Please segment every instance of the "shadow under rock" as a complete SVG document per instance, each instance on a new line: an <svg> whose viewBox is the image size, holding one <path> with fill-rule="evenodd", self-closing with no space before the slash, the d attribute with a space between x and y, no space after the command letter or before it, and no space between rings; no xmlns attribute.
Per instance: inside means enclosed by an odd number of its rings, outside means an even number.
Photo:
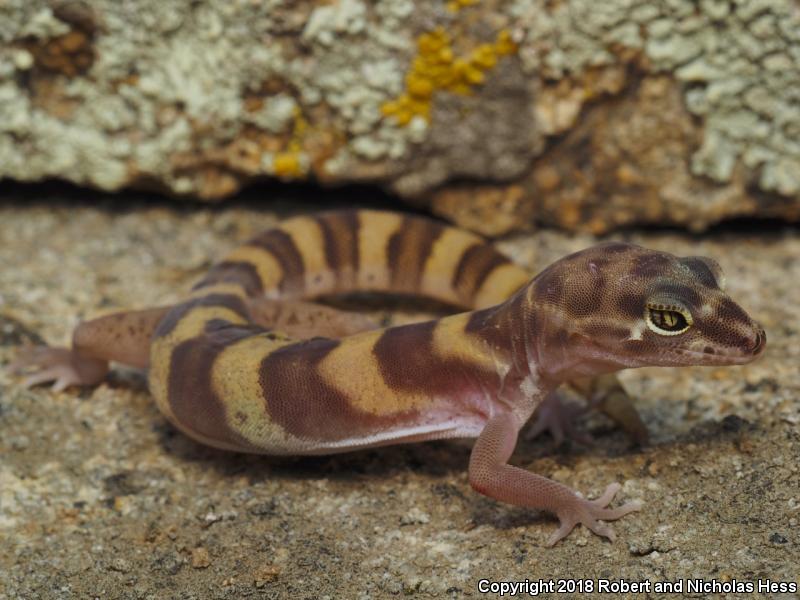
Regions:
<svg viewBox="0 0 800 600"><path fill-rule="evenodd" d="M35 183L23 183L6 180L0 181L0 211L5 207L28 206L59 209L69 209L90 207L112 214L122 214L153 207L162 207L176 212L189 214L200 211L224 212L233 209L274 211L286 217L299 212L306 213L335 208L353 208L357 207L423 213L420 208L403 202L397 197L376 186L365 184L356 184L326 187L310 182L287 183L268 180L253 182L236 194L221 201L203 201L191 196L181 196L170 193L156 185L145 185L113 192L109 192L83 187L64 181L52 179Z"/></svg>

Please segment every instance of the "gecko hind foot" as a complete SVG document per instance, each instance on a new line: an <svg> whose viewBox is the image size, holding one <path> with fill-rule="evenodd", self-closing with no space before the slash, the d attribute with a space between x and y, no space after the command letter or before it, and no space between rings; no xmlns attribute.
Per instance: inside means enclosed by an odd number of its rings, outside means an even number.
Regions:
<svg viewBox="0 0 800 600"><path fill-rule="evenodd" d="M16 358L9 366L11 373L22 374L32 371L22 382L23 387L29 388L44 383L53 382L52 389L57 392L63 390L72 385L95 385L101 382L109 371L107 361L80 355L69 349L61 347L37 346L23 346Z"/></svg>
<svg viewBox="0 0 800 600"><path fill-rule="evenodd" d="M642 503L638 501L633 501L616 508L606 508L621 488L620 483L611 483L599 498L592 500L588 500L577 496L566 506L556 511L560 524L559 529L548 539L548 546L552 546L571 532L574 527L580 523L587 527L594 533L614 541L616 536L612 528L601 520L606 521L618 519L630 513L641 509Z"/></svg>

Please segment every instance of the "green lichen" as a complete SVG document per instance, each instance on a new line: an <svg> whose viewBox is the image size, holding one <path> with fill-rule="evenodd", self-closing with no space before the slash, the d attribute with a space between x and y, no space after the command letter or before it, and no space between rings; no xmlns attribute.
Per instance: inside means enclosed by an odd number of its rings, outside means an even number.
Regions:
<svg viewBox="0 0 800 600"><path fill-rule="evenodd" d="M198 152L221 145L237 135L243 125L242 94L252 82L260 82L280 72L284 65L279 45L253 45L253 39L266 39L273 24L269 3L194 5L188 1L164 3L144 0L131 9L110 0L91 3L98 30L95 46L97 60L86 77L52 78L55 93L44 99L49 105L34 104L28 90L16 84L16 74L26 65L15 45L32 38L40 45L70 29L70 25L58 19L44 0L13 0L2 5L0 19L0 66L0 146L1 175L20 180L34 180L55 176L108 189L118 189L142 174L182 193L196 191L198 185L176 170L169 159L184 152Z"/></svg>
<svg viewBox="0 0 800 600"><path fill-rule="evenodd" d="M520 45L520 56L529 73L543 73L555 79L581 72L590 66L613 65L620 61L615 51L621 47L642 52L654 71L673 72L685 85L686 106L704 121L704 139L691 161L692 173L723 183L731 180L740 165L749 172L749 179L763 190L791 196L800 195L800 147L796 141L800 132L800 12L790 0L703 0L699 3L686 0L672 0L656 3L639 0L610 0L602 3L580 0L559 3L549 10L544 1L516 0L511 9L524 36Z"/></svg>

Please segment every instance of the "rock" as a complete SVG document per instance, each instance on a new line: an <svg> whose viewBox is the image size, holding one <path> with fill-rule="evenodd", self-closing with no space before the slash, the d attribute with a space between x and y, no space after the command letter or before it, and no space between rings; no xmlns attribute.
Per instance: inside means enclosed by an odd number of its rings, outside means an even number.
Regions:
<svg viewBox="0 0 800 600"><path fill-rule="evenodd" d="M113 0L7 0L0 23L0 177L27 182L56 178L99 189L154 188L174 195L220 200L261 179L375 184L470 228L493 235L541 224L599 232L630 223L675 224L699 231L722 219L744 216L800 218L800 107L800 15L791 0L740 0L734 7L719 1L662 3L519 0L512 3L379 1L347 0L331 3L206 2L139 0L134 11Z"/></svg>
<svg viewBox="0 0 800 600"><path fill-rule="evenodd" d="M194 569L203 569L209 567L211 563L209 552L205 547L200 546L191 550L191 564Z"/></svg>
<svg viewBox="0 0 800 600"><path fill-rule="evenodd" d="M272 583L278 580L280 576L281 570L280 568L274 565L266 565L258 568L253 575L253 580L255 587L260 588L267 584Z"/></svg>

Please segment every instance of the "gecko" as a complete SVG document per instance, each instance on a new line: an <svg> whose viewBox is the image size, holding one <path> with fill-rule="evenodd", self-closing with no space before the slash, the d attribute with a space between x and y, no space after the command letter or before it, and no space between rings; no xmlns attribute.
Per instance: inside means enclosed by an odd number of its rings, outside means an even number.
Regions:
<svg viewBox="0 0 800 600"><path fill-rule="evenodd" d="M101 383L112 361L148 370L148 387L164 417L178 429L203 444L231 451L272 455L318 455L436 439L476 438L468 463L468 480L475 491L505 503L552 512L560 524L547 543L553 546L580 524L613 541L615 533L608 523L642 507L638 501L609 507L621 486L612 482L598 498L589 500L567 486L508 463L523 427L536 412L536 432L548 429L560 436L572 415L561 404L558 386L592 378L609 378L619 370L646 366L741 365L761 356L766 344L766 331L726 294L722 269L712 258L682 257L624 242L605 242L563 257L534 276L475 234L424 217L376 210L340 210L290 218L251 239L214 264L181 303L113 314L78 324L70 348L41 347L24 350L11 368L29 373L25 385L52 382L55 389ZM370 319L313 302L320 297L354 292L380 292L427 297L460 308L462 312L422 322L382 328Z"/></svg>

